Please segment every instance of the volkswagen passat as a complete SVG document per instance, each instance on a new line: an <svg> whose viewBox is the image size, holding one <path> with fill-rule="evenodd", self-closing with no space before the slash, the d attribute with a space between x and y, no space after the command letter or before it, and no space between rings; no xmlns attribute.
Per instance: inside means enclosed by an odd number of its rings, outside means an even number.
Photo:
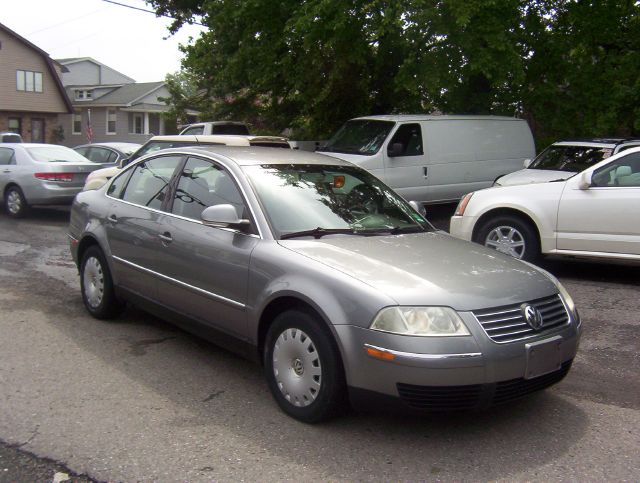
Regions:
<svg viewBox="0 0 640 483"><path fill-rule="evenodd" d="M287 414L311 423L334 415L348 403L378 400L408 409L429 410L472 409L505 402L558 382L567 374L577 349L581 325L572 299L559 282L548 273L510 257L435 230L416 210L371 174L347 162L311 153L263 148L197 147L160 151L130 165L99 190L79 193L72 208L69 234L72 254L79 268L83 302L91 315L102 319L117 316L126 300L262 362L274 399Z"/></svg>

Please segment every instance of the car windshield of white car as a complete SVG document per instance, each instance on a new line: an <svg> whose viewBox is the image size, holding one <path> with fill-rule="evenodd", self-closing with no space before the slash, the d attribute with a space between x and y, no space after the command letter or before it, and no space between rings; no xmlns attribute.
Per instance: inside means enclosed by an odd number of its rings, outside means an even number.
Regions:
<svg viewBox="0 0 640 483"><path fill-rule="evenodd" d="M550 146L539 155L530 165L528 169L553 170L571 172L579 172L609 157L612 153L612 149L608 148L588 146Z"/></svg>
<svg viewBox="0 0 640 483"><path fill-rule="evenodd" d="M378 152L384 141L395 124L396 123L390 121L368 120L353 120L345 123L320 151L362 155L372 155Z"/></svg>
<svg viewBox="0 0 640 483"><path fill-rule="evenodd" d="M61 146L40 146L36 147L31 147L26 149L33 160L40 162L76 162L87 163L89 160L72 149Z"/></svg>
<svg viewBox="0 0 640 483"><path fill-rule="evenodd" d="M274 164L244 167L273 229L283 238L295 236L321 236L332 234L376 235L431 231L433 227L405 201L371 174L359 168L350 166Z"/></svg>

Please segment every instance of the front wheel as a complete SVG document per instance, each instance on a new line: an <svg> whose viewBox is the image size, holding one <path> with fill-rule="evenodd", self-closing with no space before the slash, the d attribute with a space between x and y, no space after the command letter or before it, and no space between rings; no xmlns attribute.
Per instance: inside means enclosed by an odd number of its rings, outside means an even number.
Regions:
<svg viewBox="0 0 640 483"><path fill-rule="evenodd" d="M17 218L21 218L25 216L28 210L28 204L22 190L17 186L12 186L6 189L4 203L5 201L5 211L10 217Z"/></svg>
<svg viewBox="0 0 640 483"><path fill-rule="evenodd" d="M96 246L90 246L83 255L80 270L81 291L84 304L89 313L94 317L98 319L110 319L120 314L124 306L122 302L116 298L111 275L102 250Z"/></svg>
<svg viewBox="0 0 640 483"><path fill-rule="evenodd" d="M504 215L492 218L485 222L478 231L474 241L518 259L529 261L534 261L540 256L540 243L536 232L530 223L518 217L509 215Z"/></svg>
<svg viewBox="0 0 640 483"><path fill-rule="evenodd" d="M309 423L316 423L333 417L346 408L346 387L343 368L338 350L329 331L317 317L308 310L293 309L282 313L276 317L267 334L264 353L264 362L266 377L272 394L283 411L298 420Z"/></svg>

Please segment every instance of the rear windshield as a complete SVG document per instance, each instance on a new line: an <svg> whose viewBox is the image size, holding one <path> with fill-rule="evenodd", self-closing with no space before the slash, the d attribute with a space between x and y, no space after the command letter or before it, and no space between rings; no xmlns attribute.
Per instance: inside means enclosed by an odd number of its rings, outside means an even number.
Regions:
<svg viewBox="0 0 640 483"><path fill-rule="evenodd" d="M579 172L611 156L612 152L611 148L580 146L564 146L552 145L537 156L529 167L531 169L553 170L571 172Z"/></svg>
<svg viewBox="0 0 640 483"><path fill-rule="evenodd" d="M39 146L37 147L33 147L27 148L27 151L34 160L40 162L89 162L89 160L75 151L69 148L61 146Z"/></svg>
<svg viewBox="0 0 640 483"><path fill-rule="evenodd" d="M240 125L213 125L212 127L211 134L228 135L249 135L249 129L244 125L238 124Z"/></svg>
<svg viewBox="0 0 640 483"><path fill-rule="evenodd" d="M284 142L275 142L255 141L251 141L250 144L251 146L266 147L272 147L290 149L290 145L288 143Z"/></svg>
<svg viewBox="0 0 640 483"><path fill-rule="evenodd" d="M362 155L372 155L377 153L384 142L395 123L390 121L368 120L352 120L345 123L320 151Z"/></svg>
<svg viewBox="0 0 640 483"><path fill-rule="evenodd" d="M16 134L2 134L4 135L0 135L0 139L5 143L21 143L22 139L20 135Z"/></svg>

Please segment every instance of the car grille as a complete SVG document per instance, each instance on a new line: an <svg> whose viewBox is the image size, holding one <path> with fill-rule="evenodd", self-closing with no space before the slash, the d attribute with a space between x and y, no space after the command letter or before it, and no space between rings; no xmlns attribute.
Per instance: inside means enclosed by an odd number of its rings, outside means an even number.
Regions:
<svg viewBox="0 0 640 483"><path fill-rule="evenodd" d="M527 324L519 304L515 304L496 308L473 311L474 315L488 336L494 341L500 343L511 342L535 336L565 324L569 323L569 315L559 295L548 297L527 302L539 310L542 316L542 325L540 329L535 330Z"/></svg>
<svg viewBox="0 0 640 483"><path fill-rule="evenodd" d="M429 411L448 411L477 409L509 402L546 388L562 380L569 371L573 361L569 360L562 364L560 369L551 373L531 379L520 378L489 384L457 386L422 386L398 383L396 385L401 400L411 408Z"/></svg>

